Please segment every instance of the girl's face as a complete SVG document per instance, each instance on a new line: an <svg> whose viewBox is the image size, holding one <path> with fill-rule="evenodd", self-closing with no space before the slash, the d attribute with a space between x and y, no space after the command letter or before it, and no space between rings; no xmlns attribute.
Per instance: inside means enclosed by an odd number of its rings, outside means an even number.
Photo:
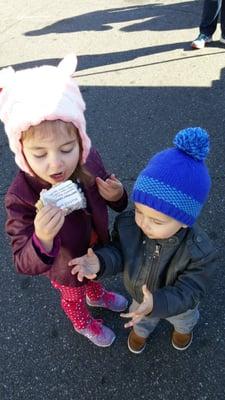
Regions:
<svg viewBox="0 0 225 400"><path fill-rule="evenodd" d="M68 128L68 124L58 120L56 121L45 121L38 125L32 128L32 134L25 134L22 140L23 152L28 164L34 173L36 175L43 180L53 185L67 180L75 170L79 162L80 154L80 149L78 135L76 128L72 130Z"/></svg>
<svg viewBox="0 0 225 400"><path fill-rule="evenodd" d="M182 227L186 228L187 226L174 219L170 217L147 206L143 205L139 203L135 203L135 219L136 223L144 233L145 235L151 239L166 239L171 237L177 233Z"/></svg>

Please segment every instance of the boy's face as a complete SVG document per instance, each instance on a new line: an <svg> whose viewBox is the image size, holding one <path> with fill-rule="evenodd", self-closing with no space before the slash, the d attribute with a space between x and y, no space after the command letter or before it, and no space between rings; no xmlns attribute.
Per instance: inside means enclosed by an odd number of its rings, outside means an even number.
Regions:
<svg viewBox="0 0 225 400"><path fill-rule="evenodd" d="M67 131L66 127L63 123L59 124L52 123L48 121L47 123L42 123L34 128L34 134L30 137L25 138L23 141L23 149L24 155L30 167L35 174L36 175L43 180L53 185L65 181L72 175L78 164L80 151L78 137L76 133L72 135Z"/></svg>
<svg viewBox="0 0 225 400"><path fill-rule="evenodd" d="M147 206L143 205L139 203L135 203L135 219L136 223L148 238L153 239L166 239L171 237L179 231L181 227L186 228L187 226L174 219L170 217Z"/></svg>

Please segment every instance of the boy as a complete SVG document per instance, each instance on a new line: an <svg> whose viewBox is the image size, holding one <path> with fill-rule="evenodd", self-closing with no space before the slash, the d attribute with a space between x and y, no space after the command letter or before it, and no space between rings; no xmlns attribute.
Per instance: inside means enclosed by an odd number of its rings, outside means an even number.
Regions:
<svg viewBox="0 0 225 400"><path fill-rule="evenodd" d="M123 270L125 285L133 300L128 313L120 316L132 319L124 327L133 327L128 338L128 349L134 353L140 353L144 350L147 338L157 325L160 319L166 319L173 325L172 346L178 350L185 350L190 346L193 336L193 329L199 318L198 304L204 294L216 265L216 252L208 237L195 222L207 198L211 183L208 171L204 161L209 151L209 138L207 132L200 128L189 128L178 132L173 142L175 147L167 149L155 155L138 177L133 188L132 199L135 204L135 211L128 211L121 214L116 218L112 235L112 243L101 248L89 249L88 254L80 258L71 260L69 264L74 266L71 273L78 274L78 279L82 281L84 276L91 279L114 274Z"/></svg>

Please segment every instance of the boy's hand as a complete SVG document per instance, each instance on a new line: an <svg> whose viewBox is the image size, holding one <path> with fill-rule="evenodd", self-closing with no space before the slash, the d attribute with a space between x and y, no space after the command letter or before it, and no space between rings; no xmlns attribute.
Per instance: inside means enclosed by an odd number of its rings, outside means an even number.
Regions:
<svg viewBox="0 0 225 400"><path fill-rule="evenodd" d="M122 183L116 178L114 174L110 175L105 181L100 178L101 177L96 177L96 183L100 194L105 200L114 202L120 200L123 194L124 189Z"/></svg>
<svg viewBox="0 0 225 400"><path fill-rule="evenodd" d="M35 233L37 237L48 252L51 251L53 245L53 241L55 237L63 225L65 218L64 212L56 206L46 205L38 211L34 220Z"/></svg>
<svg viewBox="0 0 225 400"><path fill-rule="evenodd" d="M98 258L95 254L91 248L89 248L87 254L81 257L73 259L67 264L70 266L74 266L74 268L70 271L73 275L77 274L77 279L81 282L82 282L84 277L91 280L95 278L97 273L100 269L100 263Z"/></svg>
<svg viewBox="0 0 225 400"><path fill-rule="evenodd" d="M121 317L127 318L131 318L131 321L125 324L124 327L127 328L133 326L139 322L145 316L152 312L153 306L153 297L151 292L147 289L146 285L143 285L142 288L143 293L144 297L143 296L143 301L135 311L133 312L128 313L124 314L120 314Z"/></svg>

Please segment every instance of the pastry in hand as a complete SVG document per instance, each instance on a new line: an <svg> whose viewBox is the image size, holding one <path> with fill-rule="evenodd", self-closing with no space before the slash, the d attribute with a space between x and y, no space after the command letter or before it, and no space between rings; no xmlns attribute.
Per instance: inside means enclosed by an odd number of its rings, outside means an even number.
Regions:
<svg viewBox="0 0 225 400"><path fill-rule="evenodd" d="M52 186L49 190L43 189L40 194L40 198L35 205L38 212L43 206L50 204L54 205L64 210L66 215L70 213L75 210L81 209L86 207L86 200L84 195L80 188L78 188L78 185L70 180Z"/></svg>

